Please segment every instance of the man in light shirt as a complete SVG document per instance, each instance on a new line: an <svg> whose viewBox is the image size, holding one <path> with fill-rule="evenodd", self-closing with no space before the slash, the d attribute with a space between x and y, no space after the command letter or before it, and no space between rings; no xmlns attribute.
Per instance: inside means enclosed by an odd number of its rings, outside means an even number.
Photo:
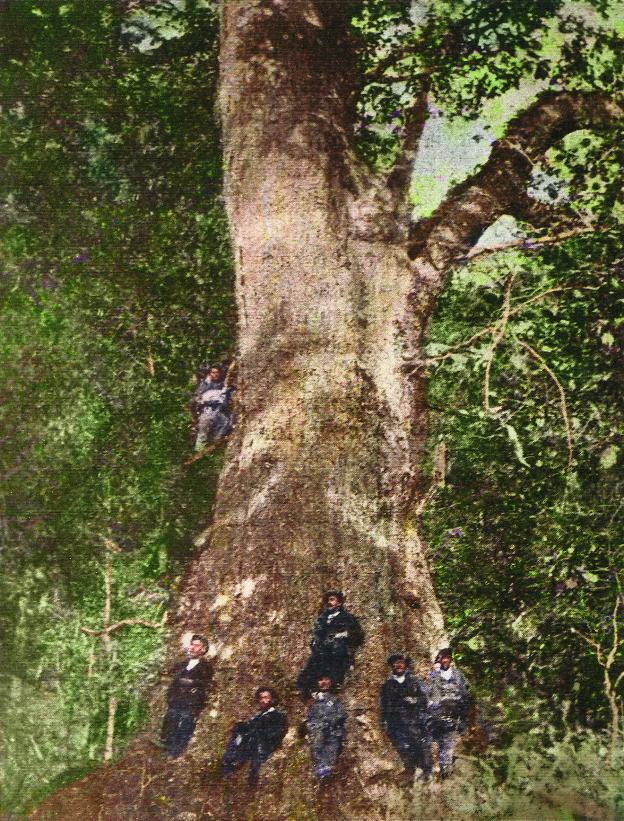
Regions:
<svg viewBox="0 0 624 821"><path fill-rule="evenodd" d="M167 691L168 710L164 718L161 733L161 744L169 758L177 758L184 752L194 732L198 716L206 703L208 689L214 672L212 663L205 658L208 647L208 639L198 634L193 634L188 649L188 658L176 665L171 672L172 680Z"/></svg>
<svg viewBox="0 0 624 821"><path fill-rule="evenodd" d="M434 665L425 684L428 698L428 707L431 735L438 748L438 759L441 778L445 779L452 773L455 747L460 736L466 730L470 701L469 688L463 675L452 662L452 652L450 648L444 648L436 655Z"/></svg>

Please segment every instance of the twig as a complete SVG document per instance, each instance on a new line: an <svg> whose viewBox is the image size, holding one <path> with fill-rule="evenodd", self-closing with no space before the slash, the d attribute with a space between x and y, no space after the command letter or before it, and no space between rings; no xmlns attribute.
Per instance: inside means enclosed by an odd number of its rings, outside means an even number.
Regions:
<svg viewBox="0 0 624 821"><path fill-rule="evenodd" d="M142 626L152 628L159 628L165 626L167 619L167 614L165 613L161 622L155 622L139 619L125 619L108 626L104 629L96 630L84 627L79 628L85 635L97 636L102 636L107 635L125 626Z"/></svg>
<svg viewBox="0 0 624 821"><path fill-rule="evenodd" d="M445 353L435 356L429 357L416 367L419 368L430 363L442 361L448 359L456 352L471 345L482 337L489 335L494 331L496 324L485 327L480 330L467 339L454 345L449 347ZM509 318L520 313L527 307L554 293L571 290L595 290L596 286L573 286L558 286L550 288L545 291L535 295L524 302L517 305L510 309L509 314Z"/></svg>
<svg viewBox="0 0 624 821"><path fill-rule="evenodd" d="M214 451L229 439L229 434L223 437L222 437L215 442L207 446L203 449L187 459L183 464L185 465L189 465L202 458L206 455Z"/></svg>
<svg viewBox="0 0 624 821"><path fill-rule="evenodd" d="M511 291L518 272L513 271L508 278L505 290L503 308L503 312L501 318L495 327L492 343L485 356L486 363L484 377L484 409L486 413L490 412L489 396L490 390L490 377L491 367L495 350L501 341L503 339L510 315L510 309Z"/></svg>
<svg viewBox="0 0 624 821"><path fill-rule="evenodd" d="M495 253L512 248L523 247L527 250L533 250L533 248L538 246L552 244L574 237L589 234L598 234L605 233L611 229L601 228L587 228L571 229L549 237L531 239L527 238L523 238L487 247L474 247L466 254L456 257L454 261L471 260L478 256L490 253Z"/></svg>
<svg viewBox="0 0 624 821"><path fill-rule="evenodd" d="M556 385L559 395L561 413L565 426L568 452L568 462L567 467L570 468L573 460L573 442L572 431L568 413L565 392L561 383L544 358L534 349L527 343L518 339L519 344L527 350L542 366Z"/></svg>

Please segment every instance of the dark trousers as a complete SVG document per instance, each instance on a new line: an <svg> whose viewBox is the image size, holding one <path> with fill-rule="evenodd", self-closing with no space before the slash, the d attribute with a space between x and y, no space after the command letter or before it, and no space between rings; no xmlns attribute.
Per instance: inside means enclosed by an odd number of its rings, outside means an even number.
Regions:
<svg viewBox="0 0 624 821"><path fill-rule="evenodd" d="M184 751L193 735L197 719L196 711L187 707L178 707L170 706L164 718L161 733L161 742L168 756L174 758L180 756Z"/></svg>
<svg viewBox="0 0 624 821"><path fill-rule="evenodd" d="M433 740L437 743L438 749L438 759L441 776L444 778L451 774L453 767L455 758L454 754L455 748L459 739L459 733L452 724L451 726L438 728L434 731Z"/></svg>
<svg viewBox="0 0 624 821"><path fill-rule="evenodd" d="M418 729L406 725L394 728L388 732L388 736L400 757L407 773L413 775L418 767L423 770L423 775L428 776L432 773L431 739L421 733Z"/></svg>
<svg viewBox="0 0 624 821"><path fill-rule="evenodd" d="M346 642L339 640L325 642L320 648L314 650L308 659L304 668L297 678L297 687L302 694L308 695L315 690L318 678L320 674L330 675L334 688L342 685L350 666L350 654Z"/></svg>
<svg viewBox="0 0 624 821"><path fill-rule="evenodd" d="M250 784L257 782L261 766L269 757L271 753L264 751L253 737L245 734L233 734L228 743L221 759L221 771L224 776L230 776L237 767L249 762L248 780Z"/></svg>

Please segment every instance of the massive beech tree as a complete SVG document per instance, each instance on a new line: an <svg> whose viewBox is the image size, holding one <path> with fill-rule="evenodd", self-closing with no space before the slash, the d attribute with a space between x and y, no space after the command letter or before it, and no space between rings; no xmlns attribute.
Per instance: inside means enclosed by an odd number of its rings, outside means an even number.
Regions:
<svg viewBox="0 0 624 821"><path fill-rule="evenodd" d="M367 636L343 695L350 716L348 741L325 817L385 818L385 792L401 770L378 726L377 693L388 651L408 648L422 671L445 638L442 610L433 588L424 545L418 527L418 512L430 480L423 471L426 424L426 385L422 349L429 321L453 264L467 256L485 230L505 213L544 229L551 223L569 227L575 215L558 213L526 195L531 170L550 148L574 130L607 128L623 114L616 101L603 91L547 89L508 124L506 136L493 144L488 161L472 176L453 189L430 217L412 225L408 193L412 165L426 119L433 67L419 72L409 112L403 112L404 137L392 168L371 171L355 144L358 96L366 81L358 38L350 22L363 4L330 0L229 0L222 7L220 106L223 129L225 195L237 274L238 328L238 425L228 445L213 521L198 541L199 554L188 571L178 602L174 641L191 629L209 634L217 668L213 705L198 724L196 751L214 758L232 721L250 709L250 695L257 684L268 681L280 690L293 723L303 716L292 682L306 657L309 631L325 588L345 590L349 607L360 617ZM316 798L307 755L292 738L266 768L258 818L297 818ZM177 775L159 787L161 794L178 797L168 809L142 784L128 780L123 798L102 786L101 812L105 818L175 818L191 792L203 789ZM212 787L204 795L205 816L194 806L195 817L229 817L220 804L211 804ZM440 55L452 55L462 34L456 29L440 41ZM67 806L83 794L78 786ZM127 757L119 772L132 770Z"/></svg>

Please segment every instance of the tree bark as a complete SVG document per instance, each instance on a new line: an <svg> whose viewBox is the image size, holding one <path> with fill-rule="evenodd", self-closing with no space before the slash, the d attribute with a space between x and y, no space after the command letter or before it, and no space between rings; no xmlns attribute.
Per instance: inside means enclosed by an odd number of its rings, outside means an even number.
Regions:
<svg viewBox="0 0 624 821"><path fill-rule="evenodd" d="M221 477L215 515L202 552L189 573L178 612L180 629L206 629L217 657L215 716L200 727L210 747L219 746L231 721L247 712L253 689L264 682L277 686L293 719L303 717L302 704L294 693L294 680L307 655L310 630L325 589L344 589L349 606L360 618L367 636L343 695L350 714L345 806L354 798L370 812L381 774L399 769L380 734L377 710L378 687L386 674L386 655L396 649L408 649L424 669L444 636L443 621L413 516L414 501L421 488L420 465L424 446L424 383L406 377L404 362L411 359L423 333L422 319L414 310L414 271L406 252L406 233L397 228L393 207L359 167L348 146L350 53L346 28L343 45L323 54L323 29L312 4L296 3L298 37L291 34L292 17L278 13L278 4L237 3L224 6L221 97L226 165L226 199L236 260L239 319L239 420ZM275 809L275 818L284 818L300 798L293 789ZM312 788L307 760L299 777L303 793Z"/></svg>
<svg viewBox="0 0 624 821"><path fill-rule="evenodd" d="M176 634L205 632L217 667L211 701L197 727L189 759L216 761L232 723L253 711L252 693L259 684L277 687L293 726L303 717L303 706L293 687L325 589L345 590L348 607L360 618L367 637L341 696L349 714L347 741L329 803L316 806L323 818L373 819L387 816L387 800L402 766L379 726L377 699L390 651L409 651L422 674L446 635L417 523L426 489L422 471L426 426L426 396L423 369L417 367L427 326L449 267L510 204L531 170L515 146L501 146L478 175L451 194L435 215L410 233L405 200L410 157L424 121L422 110L411 119L411 134L394 173L373 175L357 162L351 145L353 106L359 78L347 20L352 3L332 0L229 0L222 8L221 93L225 159L225 193L236 265L239 332L237 426L229 442L212 524L197 542L200 551L184 579L175 624ZM253 799L254 817L265 819L308 818L318 798L307 751L291 734L262 770L262 788ZM177 773L172 777L149 775L153 800L142 778L124 805L109 783L106 818L233 818L221 805L176 816L193 791ZM558 107L553 102L516 123L517 141L532 140L542 152L547 147L549 126L554 137L574 126L573 101ZM157 801L183 791L175 810Z"/></svg>

